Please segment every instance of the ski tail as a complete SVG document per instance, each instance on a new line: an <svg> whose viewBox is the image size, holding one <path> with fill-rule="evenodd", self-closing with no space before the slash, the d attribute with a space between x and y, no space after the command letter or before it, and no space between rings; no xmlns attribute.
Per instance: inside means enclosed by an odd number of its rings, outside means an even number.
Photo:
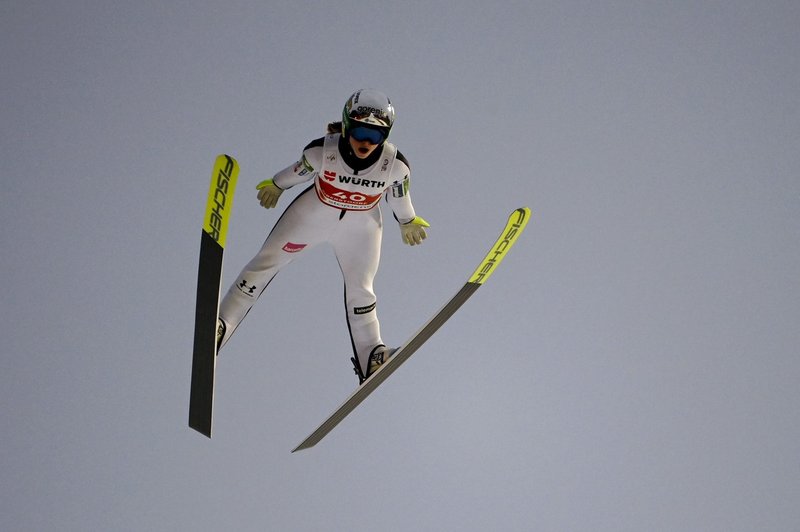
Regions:
<svg viewBox="0 0 800 532"><path fill-rule="evenodd" d="M227 155L219 155L215 161L206 206L201 241L198 271L194 345L191 382L189 417L189 426L210 438L212 419L214 378L216 357L216 333L219 305L219 298L222 275L223 256L239 168L236 160Z"/></svg>

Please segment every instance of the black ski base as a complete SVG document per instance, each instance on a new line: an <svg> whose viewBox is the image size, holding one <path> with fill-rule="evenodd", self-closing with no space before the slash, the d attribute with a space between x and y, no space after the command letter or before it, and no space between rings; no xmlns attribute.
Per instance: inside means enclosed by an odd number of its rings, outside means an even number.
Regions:
<svg viewBox="0 0 800 532"><path fill-rule="evenodd" d="M203 230L202 235L198 277L194 343L191 383L189 418L189 426L208 437L211 438L214 380L217 348L216 339L220 287L222 270L223 248L207 233Z"/></svg>

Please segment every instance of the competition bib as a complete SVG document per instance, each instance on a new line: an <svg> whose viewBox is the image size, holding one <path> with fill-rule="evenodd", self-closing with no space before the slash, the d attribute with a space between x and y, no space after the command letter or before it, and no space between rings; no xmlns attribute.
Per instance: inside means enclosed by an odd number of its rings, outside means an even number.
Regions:
<svg viewBox="0 0 800 532"><path fill-rule="evenodd" d="M315 178L315 188L320 201L337 209L350 210L370 210L378 204L384 191L392 184L389 179L397 151L393 145L388 143L384 145L381 159L369 169L356 175L347 168L342 162L338 147L339 134L325 136L323 152L323 161L322 168Z"/></svg>

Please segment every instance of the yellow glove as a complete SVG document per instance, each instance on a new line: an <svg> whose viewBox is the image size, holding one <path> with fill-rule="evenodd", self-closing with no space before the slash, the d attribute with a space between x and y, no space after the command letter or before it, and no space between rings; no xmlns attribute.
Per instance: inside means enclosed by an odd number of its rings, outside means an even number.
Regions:
<svg viewBox="0 0 800 532"><path fill-rule="evenodd" d="M430 227L429 223L420 217L417 217L408 222L400 225L403 242L410 245L416 245L421 244L424 239L426 239L427 235L425 228Z"/></svg>
<svg viewBox="0 0 800 532"><path fill-rule="evenodd" d="M261 182L255 187L259 190L258 197L261 205L265 208L274 208L277 204L279 198L283 191L273 183L272 178Z"/></svg>

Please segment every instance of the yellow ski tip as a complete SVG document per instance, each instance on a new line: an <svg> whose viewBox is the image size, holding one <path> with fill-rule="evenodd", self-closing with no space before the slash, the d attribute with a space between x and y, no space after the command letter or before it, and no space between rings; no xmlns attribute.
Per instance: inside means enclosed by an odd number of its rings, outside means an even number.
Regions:
<svg viewBox="0 0 800 532"><path fill-rule="evenodd" d="M499 238L481 263L470 278L468 282L479 284L483 284L493 272L496 267L502 260L513 245L526 226L531 216L531 210L527 207L521 207L512 212L504 229Z"/></svg>
<svg viewBox="0 0 800 532"><path fill-rule="evenodd" d="M228 155L222 154L216 158L212 174L204 221L203 230L207 233L223 248L225 247L227 232L233 201L233 196L239 171L239 166L235 159Z"/></svg>

